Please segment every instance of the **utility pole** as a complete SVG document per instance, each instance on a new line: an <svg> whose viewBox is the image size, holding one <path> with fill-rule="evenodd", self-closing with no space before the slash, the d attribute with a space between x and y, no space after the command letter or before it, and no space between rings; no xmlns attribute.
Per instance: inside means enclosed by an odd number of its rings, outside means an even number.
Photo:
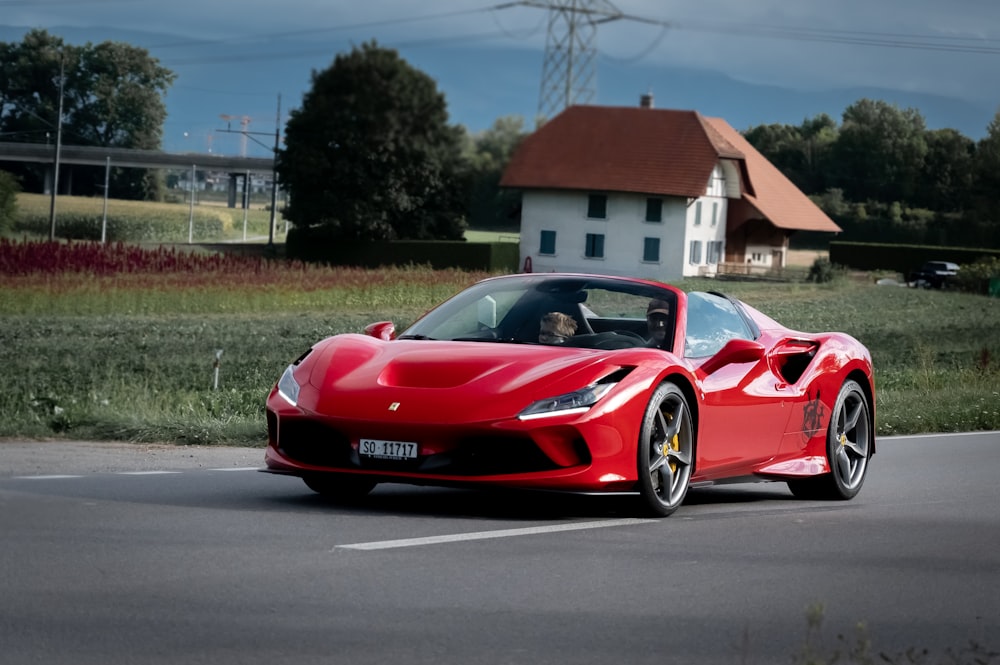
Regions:
<svg viewBox="0 0 1000 665"><path fill-rule="evenodd" d="M620 19L625 16L608 0L527 0L518 4L547 8L549 12L547 37L539 101L539 115L542 120L552 117L571 105L591 102L596 94L596 32L599 24Z"/></svg>
<svg viewBox="0 0 1000 665"><path fill-rule="evenodd" d="M277 113L276 118L275 141L273 151L271 203L269 231L269 247L273 252L274 240L274 235L276 223L277 191L277 158L280 147L281 98L280 92L277 99Z"/></svg>
<svg viewBox="0 0 1000 665"><path fill-rule="evenodd" d="M62 52L60 52L60 69L58 110L56 140L53 170L53 185L51 194L50 211L50 226L49 241L55 241L56 216L56 204L59 179L61 145L63 109L64 75L64 61Z"/></svg>
<svg viewBox="0 0 1000 665"><path fill-rule="evenodd" d="M279 92L277 99L277 111L273 150L271 204L268 246L270 251L274 252L274 236L276 224L277 191L278 187L277 178L277 158L280 147L281 115L281 96ZM244 144L247 138L271 150L267 145L256 139L253 135L262 135L262 132L253 132L246 130L250 120L249 116L243 116L240 133ZM230 115L220 115L220 118L227 121L227 128L223 130L216 130L221 133L238 133L232 129L228 122L234 117Z"/></svg>

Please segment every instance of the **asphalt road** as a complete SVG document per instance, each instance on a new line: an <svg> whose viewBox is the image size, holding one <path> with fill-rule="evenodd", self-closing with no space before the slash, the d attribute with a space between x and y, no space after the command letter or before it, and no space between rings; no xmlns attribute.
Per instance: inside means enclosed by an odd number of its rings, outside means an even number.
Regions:
<svg viewBox="0 0 1000 665"><path fill-rule="evenodd" d="M347 508L326 502L295 479L257 473L263 450L0 441L0 663L133 664L478 663L793 663L807 641L807 608L823 606L823 619L811 647L827 657L868 637L873 650L898 659L907 648L929 649L932 664L975 643L1000 652L1000 432L967 435L881 438L866 485L854 501L829 503L794 500L782 484L737 485L697 490L674 516L663 520L634 519L620 500L381 486L361 505Z"/></svg>

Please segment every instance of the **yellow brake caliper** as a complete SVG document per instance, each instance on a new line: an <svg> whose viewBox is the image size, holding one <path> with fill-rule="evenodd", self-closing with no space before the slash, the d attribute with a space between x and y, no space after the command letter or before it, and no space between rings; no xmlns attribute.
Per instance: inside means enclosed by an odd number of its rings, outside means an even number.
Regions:
<svg viewBox="0 0 1000 665"><path fill-rule="evenodd" d="M675 433L673 437L664 442L661 453L666 458L672 450L675 452L679 451L679 435ZM669 463L672 472L677 472L677 464L674 460ZM673 414L666 414L666 418L668 425L673 419Z"/></svg>

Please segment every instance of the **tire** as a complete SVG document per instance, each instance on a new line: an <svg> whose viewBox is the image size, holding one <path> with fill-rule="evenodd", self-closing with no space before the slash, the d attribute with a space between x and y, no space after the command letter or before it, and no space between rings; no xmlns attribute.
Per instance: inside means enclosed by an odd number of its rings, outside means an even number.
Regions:
<svg viewBox="0 0 1000 665"><path fill-rule="evenodd" d="M378 483L365 477L359 477L343 474L324 474L320 475L304 476L302 481L313 491L327 498L342 502L356 501L370 493Z"/></svg>
<svg viewBox="0 0 1000 665"><path fill-rule="evenodd" d="M835 402L828 429L826 455L831 471L823 475L810 478L788 481L789 488L794 496L801 499L848 500L856 496L864 483L873 449L874 435L871 425L871 407L868 397L857 382L848 379L842 387Z"/></svg>
<svg viewBox="0 0 1000 665"><path fill-rule="evenodd" d="M645 513L660 517L671 515L682 503L687 492L693 470L695 433L692 415L685 396L677 385L668 382L660 385L652 394L643 417L637 453L638 487L640 496L640 505Z"/></svg>

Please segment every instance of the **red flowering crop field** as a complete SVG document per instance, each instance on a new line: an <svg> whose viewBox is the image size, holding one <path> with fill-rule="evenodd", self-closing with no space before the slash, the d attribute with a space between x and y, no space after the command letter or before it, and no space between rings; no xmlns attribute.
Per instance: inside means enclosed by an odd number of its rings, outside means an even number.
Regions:
<svg viewBox="0 0 1000 665"><path fill-rule="evenodd" d="M0 310L7 313L98 314L153 314L297 311L369 311L386 309L409 319L487 274L425 267L390 267L379 269L328 266L251 256L202 252L174 247L145 247L120 243L19 242L0 239L0 280L5 287L0 298Z"/></svg>

